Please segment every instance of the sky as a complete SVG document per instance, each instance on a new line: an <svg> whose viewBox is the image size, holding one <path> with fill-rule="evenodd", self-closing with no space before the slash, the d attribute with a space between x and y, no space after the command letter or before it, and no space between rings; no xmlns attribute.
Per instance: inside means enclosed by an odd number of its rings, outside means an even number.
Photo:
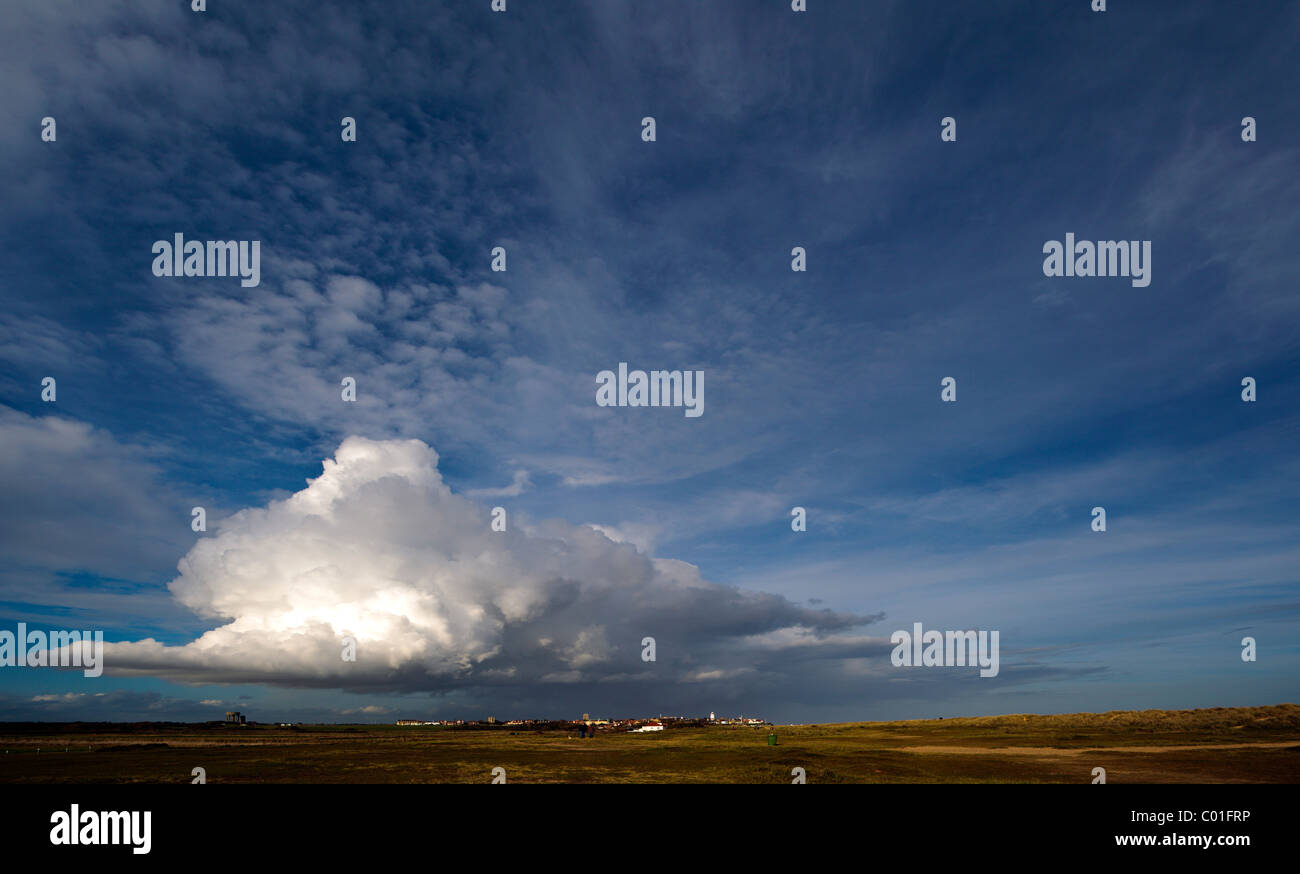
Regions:
<svg viewBox="0 0 1300 874"><path fill-rule="evenodd" d="M103 630L105 674L25 666L0 667L0 720L207 720L238 709L257 722L720 714L796 722L1257 705L1300 701L1300 367L1298 78L1300 7L1293 3L1058 2L809 2L801 13L782 0L532 0L436 2L236 2L8 0L0 43L0 628ZM703 412L596 404L597 374L620 366L703 373ZM895 666L892 633L923 628L999 632L998 675L960 666ZM1043 246L1064 239L1150 241L1150 279L1046 276ZM183 239L260 241L260 279L155 275L153 245Z"/></svg>

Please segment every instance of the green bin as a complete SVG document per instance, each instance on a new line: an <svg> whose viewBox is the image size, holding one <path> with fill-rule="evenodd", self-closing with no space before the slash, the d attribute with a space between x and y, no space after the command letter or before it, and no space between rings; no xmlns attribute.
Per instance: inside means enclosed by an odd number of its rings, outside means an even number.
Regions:
<svg viewBox="0 0 1300 874"><path fill-rule="evenodd" d="M774 733L767 736L767 742L769 746L774 746L778 745L778 735Z"/></svg>

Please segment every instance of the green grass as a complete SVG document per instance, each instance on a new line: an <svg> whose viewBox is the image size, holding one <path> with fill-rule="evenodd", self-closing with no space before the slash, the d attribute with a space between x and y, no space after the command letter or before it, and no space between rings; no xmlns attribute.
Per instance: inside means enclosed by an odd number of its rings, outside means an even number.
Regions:
<svg viewBox="0 0 1300 874"><path fill-rule="evenodd" d="M497 730L470 731L425 727L369 726L235 727L170 724L102 725L0 724L0 782L138 782L189 783L193 767L205 767L209 783L488 783L494 766L506 768L508 783L789 783L794 766L806 769L808 783L1090 783L1092 767L1105 767L1108 782L1300 782L1300 706L1286 704L1269 707L1014 716L760 728L720 727L673 729L653 734L604 733L582 741L574 733ZM779 746L767 746L769 730L779 734Z"/></svg>

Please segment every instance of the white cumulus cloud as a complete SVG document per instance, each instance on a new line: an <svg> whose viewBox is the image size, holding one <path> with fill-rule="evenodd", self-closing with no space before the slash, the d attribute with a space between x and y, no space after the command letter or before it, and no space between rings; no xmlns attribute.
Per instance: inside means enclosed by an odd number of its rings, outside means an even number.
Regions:
<svg viewBox="0 0 1300 874"><path fill-rule="evenodd" d="M216 524L212 535L198 541L182 559L169 589L181 604L218 624L188 645L168 646L151 639L107 645L106 670L121 674L149 674L189 682L256 682L365 691L426 691L509 684L659 681L667 682L744 676L756 658L773 658L772 638L786 636L802 648L819 641L842 658L848 642L859 638L844 633L868 618L800 607L781 597L708 582L690 563L654 558L587 525L548 522L523 530L512 521L506 532L492 531L488 509L452 492L439 475L437 452L419 440L379 441L349 436L304 490L263 507L245 509ZM642 662L642 641L647 635L657 639L657 661ZM355 639L355 662L343 659L345 638Z"/></svg>

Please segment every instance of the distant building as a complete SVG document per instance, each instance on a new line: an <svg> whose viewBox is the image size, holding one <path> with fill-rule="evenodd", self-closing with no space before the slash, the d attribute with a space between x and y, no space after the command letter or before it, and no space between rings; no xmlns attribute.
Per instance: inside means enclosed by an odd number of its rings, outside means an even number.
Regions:
<svg viewBox="0 0 1300 874"><path fill-rule="evenodd" d="M648 723L632 730L632 732L639 733L656 731L660 731L664 730L664 724L655 722L657 723Z"/></svg>
<svg viewBox="0 0 1300 874"><path fill-rule="evenodd" d="M233 711L227 711L225 714L225 723L229 725L246 725L246 718L241 712Z"/></svg>

